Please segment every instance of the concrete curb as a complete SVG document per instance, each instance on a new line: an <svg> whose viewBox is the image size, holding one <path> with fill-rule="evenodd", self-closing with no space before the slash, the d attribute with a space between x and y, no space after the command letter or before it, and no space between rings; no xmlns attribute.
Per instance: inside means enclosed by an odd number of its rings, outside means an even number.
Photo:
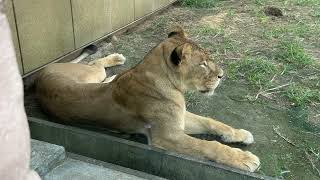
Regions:
<svg viewBox="0 0 320 180"><path fill-rule="evenodd" d="M90 131L33 118L28 118L31 131L32 138L64 146L67 151L84 156L140 171L157 176L170 179L203 180L215 179L216 180L228 180L232 179L243 180L268 179L273 179L275 178L259 175L259 174L247 172L217 164L213 162L202 160L152 147L142 144Z"/></svg>

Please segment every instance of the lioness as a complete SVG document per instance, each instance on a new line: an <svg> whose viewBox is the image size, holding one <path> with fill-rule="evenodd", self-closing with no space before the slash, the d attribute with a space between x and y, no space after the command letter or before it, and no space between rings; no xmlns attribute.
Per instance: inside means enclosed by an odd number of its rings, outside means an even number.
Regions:
<svg viewBox="0 0 320 180"><path fill-rule="evenodd" d="M36 81L36 89L40 102L45 109L62 120L70 123L82 121L86 121L127 133L144 133L148 138L149 143L153 146L195 156L199 156L220 163L252 172L256 170L260 164L258 157L249 152L227 146L215 141L209 141L197 139L187 135L192 134L210 133L220 135L224 142L238 142L246 144L250 144L254 142L252 134L244 129L235 129L216 120L187 112L183 93L188 90L194 90L209 95L213 94L223 75L223 70L213 63L205 51L186 37L184 30L180 27L176 27L167 38L148 53L140 64L129 70L120 74L111 83L102 83L106 76L104 68L124 63L125 58L117 53L95 61L89 65L66 63L51 64L41 71Z"/></svg>

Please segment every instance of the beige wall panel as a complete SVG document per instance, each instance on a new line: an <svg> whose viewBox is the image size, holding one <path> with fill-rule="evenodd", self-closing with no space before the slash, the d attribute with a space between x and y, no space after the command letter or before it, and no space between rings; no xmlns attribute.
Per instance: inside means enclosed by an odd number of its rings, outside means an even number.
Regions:
<svg viewBox="0 0 320 180"><path fill-rule="evenodd" d="M152 12L155 8L156 2L155 4L156 0L135 0L135 19L137 19L147 14Z"/></svg>
<svg viewBox="0 0 320 180"><path fill-rule="evenodd" d="M12 0L5 0L4 3L7 17L10 25L12 37L16 54L16 58L18 63L20 73L23 74L23 68L21 59L19 43L18 39L16 26L15 19L14 15L13 6Z"/></svg>
<svg viewBox="0 0 320 180"><path fill-rule="evenodd" d="M74 40L72 22L71 9L70 0L14 0L14 4L16 13L16 17L20 42L23 64L25 73L35 69L73 50L74 50Z"/></svg>
<svg viewBox="0 0 320 180"><path fill-rule="evenodd" d="M111 0L111 6L112 24L112 30L115 30L120 28L134 21L134 10L135 4L134 0Z"/></svg>
<svg viewBox="0 0 320 180"><path fill-rule="evenodd" d="M72 0L72 4L74 23L74 27L75 37L76 49L82 46L103 36L112 31L111 23L110 0Z"/></svg>

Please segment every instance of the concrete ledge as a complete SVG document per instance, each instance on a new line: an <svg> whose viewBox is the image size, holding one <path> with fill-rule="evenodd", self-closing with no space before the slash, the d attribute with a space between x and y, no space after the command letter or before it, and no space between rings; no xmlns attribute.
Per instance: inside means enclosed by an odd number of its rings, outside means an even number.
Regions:
<svg viewBox="0 0 320 180"><path fill-rule="evenodd" d="M83 179L84 180L88 179L95 180L120 180L118 179L125 180L144 180L144 179L128 174L118 171L106 168L74 159L67 158L64 162L55 168L50 172L42 179L47 180L79 180Z"/></svg>
<svg viewBox="0 0 320 180"><path fill-rule="evenodd" d="M167 180L163 178L162 178L139 171L138 171L120 166L101 161L83 156L80 155L67 152L67 157L71 159L77 160L91 164L106 168L110 170L112 170L120 172L140 178L144 179L157 180Z"/></svg>
<svg viewBox="0 0 320 180"><path fill-rule="evenodd" d="M34 118L29 118L29 122L32 138L64 146L67 151L73 153L118 165L169 179L205 180L209 179L222 180L238 179L236 180L271 179L275 178L260 175L258 174L247 172L217 164L213 162L203 160L155 148L145 145L94 132L73 127L50 122Z"/></svg>
<svg viewBox="0 0 320 180"><path fill-rule="evenodd" d="M52 144L45 142L35 140L31 140L31 169L35 170L38 174L42 177L55 167L61 162L65 159L66 155L64 147Z"/></svg>

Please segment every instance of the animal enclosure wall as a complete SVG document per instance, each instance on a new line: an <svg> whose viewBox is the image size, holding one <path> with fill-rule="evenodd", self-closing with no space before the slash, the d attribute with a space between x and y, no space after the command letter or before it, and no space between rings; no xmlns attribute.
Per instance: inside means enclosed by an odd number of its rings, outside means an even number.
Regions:
<svg viewBox="0 0 320 180"><path fill-rule="evenodd" d="M6 0L5 2L7 15L8 15L12 31L18 62L20 68L21 74L26 74L44 65L56 60L89 44L139 19L140 18L166 6L176 0L96 0L92 1L84 0Z"/></svg>

